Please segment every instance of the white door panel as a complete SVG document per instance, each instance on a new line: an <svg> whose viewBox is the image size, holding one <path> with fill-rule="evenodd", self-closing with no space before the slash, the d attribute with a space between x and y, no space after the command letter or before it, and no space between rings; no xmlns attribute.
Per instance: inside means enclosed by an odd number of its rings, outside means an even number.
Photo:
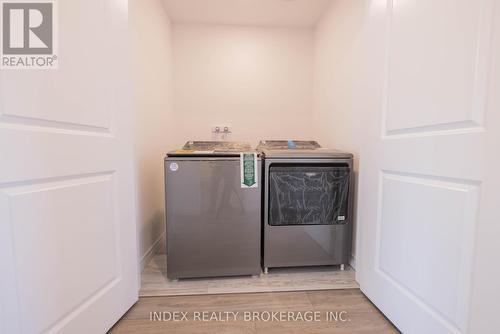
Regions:
<svg viewBox="0 0 500 334"><path fill-rule="evenodd" d="M0 333L105 333L138 298L136 235L130 113L127 90L127 0L75 0L58 2L59 66L58 70L3 70L0 75L0 264L2 271L0 278Z"/></svg>
<svg viewBox="0 0 500 334"><path fill-rule="evenodd" d="M393 285L433 312L437 313L457 326L464 328L467 310L470 285L472 245L477 212L478 184L461 180L451 180L411 174L403 174L384 171L381 176L380 217L377 228L378 241L375 263L376 272Z"/></svg>
<svg viewBox="0 0 500 334"><path fill-rule="evenodd" d="M117 5L108 0L106 1L67 1L58 3L59 49L58 54L60 67L54 71L3 71L3 79L0 86L2 106L2 116L5 122L41 125L66 128L87 129L99 132L110 131L110 122L113 99L113 86L102 77L108 72L107 68L116 58L109 52L110 42L116 37L112 32L114 20L112 16L117 9ZM15 96L22 92L23 99L13 99L8 97Z"/></svg>
<svg viewBox="0 0 500 334"><path fill-rule="evenodd" d="M483 119L487 81L489 50L491 42L491 23L493 1L488 0L464 1L438 1L426 0L415 3L414 1L394 1L388 14L390 17L388 54L385 127L386 135L416 133L453 129L461 129L480 126Z"/></svg>
<svg viewBox="0 0 500 334"><path fill-rule="evenodd" d="M363 291L404 333L472 333L471 321L474 310L470 306L474 296L473 283L479 274L475 272L476 248L482 241L476 232L485 221L482 217L492 190L485 194L484 185L497 182L499 177L485 172L487 163L500 137L500 124L491 122L497 111L492 103L493 65L496 61L490 52L499 46L499 30L492 25L499 19L497 0L421 0L372 1L367 29L367 45L365 67L366 85L370 90L362 91L364 107L372 110L372 141L360 153L359 214L357 276ZM485 217L495 214L490 211Z"/></svg>

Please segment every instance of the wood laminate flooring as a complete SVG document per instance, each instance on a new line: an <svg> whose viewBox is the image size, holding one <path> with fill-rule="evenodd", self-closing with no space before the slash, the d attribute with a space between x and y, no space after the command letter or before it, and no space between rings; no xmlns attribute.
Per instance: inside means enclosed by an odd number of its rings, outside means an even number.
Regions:
<svg viewBox="0 0 500 334"><path fill-rule="evenodd" d="M270 269L267 275L262 274L258 277L245 276L237 277L212 278L200 279L181 279L177 281L170 281L166 276L166 254L155 255L148 264L141 275L141 287L139 295L142 297L161 296L190 295L239 293L265 292L296 291L342 289L356 289L360 287L355 280L355 271L347 265L345 271L340 271L339 266L331 266L296 268L282 268Z"/></svg>
<svg viewBox="0 0 500 334"><path fill-rule="evenodd" d="M109 332L113 334L127 333L132 334L183 333L195 334L200 333L289 333L305 334L312 333L363 334L367 333L386 334L399 332L367 298L357 289L343 290L306 291L262 293L186 296L154 297L141 298ZM266 312L292 312L296 316L288 321L263 321ZM305 316L306 312L318 312L319 316L318 321L296 321L299 313ZM175 312L187 312L185 321L167 321L170 313ZM193 316L197 313L223 314L209 321L201 321ZM160 320L152 321L150 312L156 312L167 315ZM245 319L245 312L256 312L262 318ZM331 316L330 321L326 321L326 312L331 312L338 315L336 322ZM223 316L224 312L236 312L236 317L231 316L227 318Z"/></svg>

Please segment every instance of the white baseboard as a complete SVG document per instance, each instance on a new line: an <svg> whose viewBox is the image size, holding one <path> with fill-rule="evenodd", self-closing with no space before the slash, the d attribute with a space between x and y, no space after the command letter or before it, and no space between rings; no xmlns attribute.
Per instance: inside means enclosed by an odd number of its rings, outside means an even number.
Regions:
<svg viewBox="0 0 500 334"><path fill-rule="evenodd" d="M142 257L141 256L140 263L140 272L142 272L151 259L163 248L164 248L165 232L158 237L158 238L148 249Z"/></svg>
<svg viewBox="0 0 500 334"><path fill-rule="evenodd" d="M356 259L355 255L352 255L351 258L350 262L350 266L355 270L356 268Z"/></svg>

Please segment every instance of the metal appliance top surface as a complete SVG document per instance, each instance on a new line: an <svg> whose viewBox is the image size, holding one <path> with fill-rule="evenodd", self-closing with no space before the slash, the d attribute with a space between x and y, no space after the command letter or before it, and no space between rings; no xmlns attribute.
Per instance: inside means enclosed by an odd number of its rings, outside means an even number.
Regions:
<svg viewBox="0 0 500 334"><path fill-rule="evenodd" d="M264 149L275 150L298 149L301 150L309 150L316 149L322 147L315 141L309 141L287 140L263 140L265 141L260 141L257 147L258 150Z"/></svg>
<svg viewBox="0 0 500 334"><path fill-rule="evenodd" d="M243 152L257 152L253 150L250 144L246 142L230 141L188 141L183 147L182 149L173 151L167 153L167 157L215 157L219 156L226 157L239 156Z"/></svg>
<svg viewBox="0 0 500 334"><path fill-rule="evenodd" d="M251 145L247 142L229 141L187 141L183 148L185 150L208 151L216 151L235 152L239 152L252 151Z"/></svg>
<svg viewBox="0 0 500 334"><path fill-rule="evenodd" d="M257 150L261 151L266 158L325 158L346 159L350 159L354 156L350 153L332 149L323 148L315 141L276 140L267 140L265 141L261 141L257 147Z"/></svg>

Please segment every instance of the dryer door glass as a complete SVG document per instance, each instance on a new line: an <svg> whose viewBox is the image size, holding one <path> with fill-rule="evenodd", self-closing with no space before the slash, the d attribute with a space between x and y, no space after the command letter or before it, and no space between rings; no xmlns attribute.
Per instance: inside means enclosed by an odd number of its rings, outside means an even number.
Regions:
<svg viewBox="0 0 500 334"><path fill-rule="evenodd" d="M347 222L349 191L350 170L347 165L339 164L334 165L302 164L272 164L269 169L269 224L274 226L295 225L321 225L342 224Z"/></svg>

